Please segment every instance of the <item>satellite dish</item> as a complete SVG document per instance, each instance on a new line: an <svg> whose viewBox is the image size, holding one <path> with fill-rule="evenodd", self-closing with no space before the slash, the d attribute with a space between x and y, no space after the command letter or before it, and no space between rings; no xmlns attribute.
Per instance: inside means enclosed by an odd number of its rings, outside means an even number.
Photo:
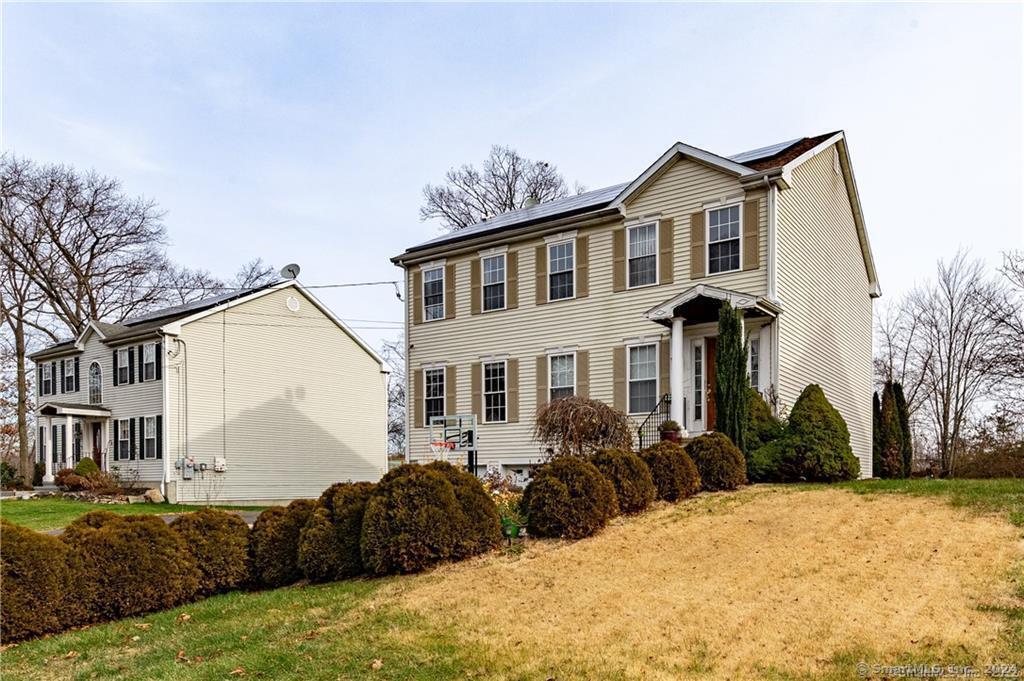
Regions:
<svg viewBox="0 0 1024 681"><path fill-rule="evenodd" d="M280 274L282 278L287 279L296 279L300 272L300 268L298 264L293 263L287 265L280 270Z"/></svg>

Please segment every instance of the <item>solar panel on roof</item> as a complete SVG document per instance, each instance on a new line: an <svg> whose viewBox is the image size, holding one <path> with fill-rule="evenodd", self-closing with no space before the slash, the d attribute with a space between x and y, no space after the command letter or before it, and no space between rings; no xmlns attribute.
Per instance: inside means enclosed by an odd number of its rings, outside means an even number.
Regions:
<svg viewBox="0 0 1024 681"><path fill-rule="evenodd" d="M123 325L130 326L148 321L181 314L192 311L199 311L266 287L257 287L255 288L235 290L226 293L210 296L185 304L164 308L143 314L124 321Z"/></svg>
<svg viewBox="0 0 1024 681"><path fill-rule="evenodd" d="M755 159L772 156L780 152L802 140L802 138L795 139L739 153L728 157L730 160L741 163Z"/></svg>

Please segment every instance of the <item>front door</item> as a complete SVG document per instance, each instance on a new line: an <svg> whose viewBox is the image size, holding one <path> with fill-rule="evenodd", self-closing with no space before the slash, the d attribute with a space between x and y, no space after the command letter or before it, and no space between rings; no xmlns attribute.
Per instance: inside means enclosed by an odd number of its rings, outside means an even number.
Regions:
<svg viewBox="0 0 1024 681"><path fill-rule="evenodd" d="M714 429L716 421L716 406L715 402L716 372L715 364L716 350L716 337L707 337L705 343L706 391L705 390L706 401L705 429L709 431Z"/></svg>
<svg viewBox="0 0 1024 681"><path fill-rule="evenodd" d="M100 422L94 422L91 424L92 432L92 457L97 466L102 469L103 432L103 424Z"/></svg>

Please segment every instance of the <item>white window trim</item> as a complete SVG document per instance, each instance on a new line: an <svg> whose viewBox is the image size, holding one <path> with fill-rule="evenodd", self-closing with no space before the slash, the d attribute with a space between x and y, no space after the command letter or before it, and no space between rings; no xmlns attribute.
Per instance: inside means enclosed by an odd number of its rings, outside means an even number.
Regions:
<svg viewBox="0 0 1024 681"><path fill-rule="evenodd" d="M423 323L440 321L445 319L446 291L446 269L444 265L427 268L421 268L423 274L420 293L422 310ZM426 274L435 270L441 272L441 316L434 318L428 318L425 288L427 283L426 278Z"/></svg>
<svg viewBox="0 0 1024 681"><path fill-rule="evenodd" d="M131 377L131 361L128 348L124 347L122 348L118 348L118 382L120 385L127 384ZM126 372L123 380L121 379L120 374L122 370Z"/></svg>
<svg viewBox="0 0 1024 681"><path fill-rule="evenodd" d="M652 221L646 221L626 226L625 244L626 276L626 284L627 290L634 290L658 285L660 281L660 219L656 219ZM650 225L654 225L655 245L654 249L655 269L655 274L654 281L648 284L644 284L635 286L630 286L630 262L629 247L630 243L629 239L631 230L638 229Z"/></svg>
<svg viewBox="0 0 1024 681"><path fill-rule="evenodd" d="M483 414L481 415L484 423L508 423L508 365L506 359L495 360L485 361L481 363L481 393L483 402L482 407ZM487 417L487 406L486 397L488 393L486 389L486 366L495 364L503 364L504 379L505 411L505 419L499 420L489 420ZM490 393L494 395L499 393Z"/></svg>
<svg viewBox="0 0 1024 681"><path fill-rule="evenodd" d="M143 448L142 454L139 458L143 460L156 460L157 446L158 439L157 432L156 415L151 415L143 417L142 449ZM146 434L145 430L148 424L150 418L153 420L153 437L149 438ZM152 457L149 456L146 445L149 439L152 439L154 444Z"/></svg>
<svg viewBox="0 0 1024 681"><path fill-rule="evenodd" d="M442 407L442 417L448 414L446 399L447 395L446 389L447 383L447 367L444 365L423 366L423 384L422 391L424 426L428 428L431 426L430 417L427 413L427 403L426 388L427 384L426 371L442 371L442 393L441 397ZM433 400L438 398L429 398Z"/></svg>
<svg viewBox="0 0 1024 681"><path fill-rule="evenodd" d="M65 393L70 392L75 392L74 387L74 377L75 373L74 368L75 361L73 357L64 361L64 373L62 377L62 385ZM69 378L71 383L69 388L68 385Z"/></svg>
<svg viewBox="0 0 1024 681"><path fill-rule="evenodd" d="M156 380L156 367L157 357L156 342L151 342L149 343L144 343L142 348L143 358L143 374L140 378L140 382L143 382ZM145 359L146 352L148 348L152 348L153 358L152 362L147 362ZM153 368L153 377L148 379L146 377L146 368L151 364Z"/></svg>
<svg viewBox="0 0 1024 681"><path fill-rule="evenodd" d="M571 230L573 231L561 232L545 236L544 239L547 245L552 245L567 241L574 241L578 234L578 230Z"/></svg>
<svg viewBox="0 0 1024 681"><path fill-rule="evenodd" d="M552 389L554 388L552 380L553 374L552 364L554 358L559 357L572 356L573 360L572 389L572 397L577 395L578 376L577 353L575 349L571 351L561 351L548 353L548 374L547 397L548 401L552 401ZM567 386L557 386L563 388Z"/></svg>
<svg viewBox="0 0 1024 681"><path fill-rule="evenodd" d="M574 238L570 238L550 241L546 242L547 264L547 275L546 279L547 299L548 303L565 301L566 300L574 300L577 296L578 288L578 284L576 275L577 271L577 255L575 247L576 243ZM553 273L551 267L551 251L553 247L562 244L570 244L572 248L572 257L573 265L572 269L573 281L573 288L572 295L568 297L556 299L551 299L551 277Z"/></svg>
<svg viewBox="0 0 1024 681"><path fill-rule="evenodd" d="M710 277L731 274L743 271L743 245L744 213L742 205L742 196L739 200L727 201L719 205L704 208L705 228L705 252L704 256L705 276ZM710 212L721 210L735 205L739 206L738 216L739 220L738 229L739 253L739 265L736 269L710 273Z"/></svg>
<svg viewBox="0 0 1024 681"><path fill-rule="evenodd" d="M481 253L480 260L480 309L482 313L497 312L506 310L508 302L507 272L507 254L504 250L499 252L485 254ZM487 309L485 305L486 298L485 293L486 286L484 260L499 257L501 257L503 266L502 268L503 276L501 283L503 290L503 307Z"/></svg>
<svg viewBox="0 0 1024 681"><path fill-rule="evenodd" d="M631 372L630 352L631 348L654 346L655 350L655 377L654 375L656 406L661 396L660 376L661 372L660 361L660 348L656 339L655 341L630 343L626 345L626 403L627 415L633 416L644 415L650 412L633 412L629 411L630 405L630 385L632 381Z"/></svg>

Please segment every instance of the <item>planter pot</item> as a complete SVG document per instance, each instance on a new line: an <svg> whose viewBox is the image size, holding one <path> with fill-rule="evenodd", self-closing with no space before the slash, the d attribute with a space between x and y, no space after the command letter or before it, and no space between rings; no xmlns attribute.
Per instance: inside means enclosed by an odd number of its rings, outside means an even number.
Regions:
<svg viewBox="0 0 1024 681"><path fill-rule="evenodd" d="M681 443L683 439L681 431L672 430L672 431L660 431L660 437L662 441L668 441L677 443Z"/></svg>

